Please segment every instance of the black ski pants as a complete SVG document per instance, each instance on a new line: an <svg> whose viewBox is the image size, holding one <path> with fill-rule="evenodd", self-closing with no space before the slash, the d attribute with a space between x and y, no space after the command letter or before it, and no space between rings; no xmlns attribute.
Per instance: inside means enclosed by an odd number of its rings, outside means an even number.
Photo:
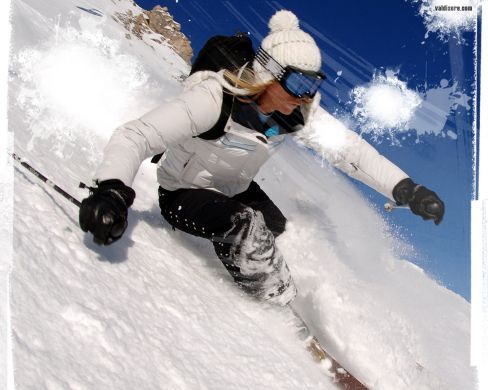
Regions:
<svg viewBox="0 0 488 390"><path fill-rule="evenodd" d="M254 180L247 190L233 197L229 197L210 189L179 189L172 192L159 187L159 201L162 215L173 227L190 234L211 240L217 255L239 286L249 294L257 298L284 305L292 300L297 293L288 268L275 244L275 238L285 230L286 218Z"/></svg>

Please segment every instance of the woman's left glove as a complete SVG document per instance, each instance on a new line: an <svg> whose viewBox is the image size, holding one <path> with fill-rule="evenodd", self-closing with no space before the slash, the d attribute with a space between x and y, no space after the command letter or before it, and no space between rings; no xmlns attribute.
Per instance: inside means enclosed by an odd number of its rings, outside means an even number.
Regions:
<svg viewBox="0 0 488 390"><path fill-rule="evenodd" d="M443 218L445 209L443 201L438 197L436 193L424 187L413 182L409 177L400 181L393 189L393 196L397 205L408 205L414 214L419 215L425 220L433 219L436 225L439 225Z"/></svg>
<svg viewBox="0 0 488 390"><path fill-rule="evenodd" d="M135 193L133 189L127 186L121 181L117 179L110 179L99 183L97 188L92 189L90 196L82 201L80 208L79 219L80 226L84 232L90 231L94 237L94 242L100 245L108 245L122 237L127 227L127 223L128 209L132 204L135 197Z"/></svg>

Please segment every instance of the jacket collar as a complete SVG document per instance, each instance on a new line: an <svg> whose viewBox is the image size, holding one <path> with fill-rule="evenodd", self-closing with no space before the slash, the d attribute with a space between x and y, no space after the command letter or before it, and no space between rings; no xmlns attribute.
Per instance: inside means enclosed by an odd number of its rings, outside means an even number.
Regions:
<svg viewBox="0 0 488 390"><path fill-rule="evenodd" d="M289 115L285 115L278 112L274 112L267 121L263 124L260 117L257 105L253 102L245 103L234 97L234 100L232 110L232 120L246 127L259 132L265 135L266 130L275 125L278 125L282 134L291 133L295 132L304 127L304 119L299 106Z"/></svg>

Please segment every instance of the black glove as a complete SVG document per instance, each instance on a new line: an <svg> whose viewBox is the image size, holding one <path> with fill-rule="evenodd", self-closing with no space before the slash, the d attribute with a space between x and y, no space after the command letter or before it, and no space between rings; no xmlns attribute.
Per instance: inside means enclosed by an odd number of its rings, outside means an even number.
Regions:
<svg viewBox="0 0 488 390"><path fill-rule="evenodd" d="M436 193L424 187L413 182L409 177L400 181L393 189L393 196L397 205L404 205L408 204L413 213L420 216L425 220L433 219L436 225L439 225L444 215L445 206L442 200L438 197Z"/></svg>
<svg viewBox="0 0 488 390"><path fill-rule="evenodd" d="M117 179L111 179L99 183L97 188L91 189L90 196L81 202L79 217L80 226L84 232L90 231L94 237L94 242L100 245L108 245L117 240L122 236L127 227L127 221L128 209L132 204L135 197L135 193L133 189L127 186L121 181Z"/></svg>

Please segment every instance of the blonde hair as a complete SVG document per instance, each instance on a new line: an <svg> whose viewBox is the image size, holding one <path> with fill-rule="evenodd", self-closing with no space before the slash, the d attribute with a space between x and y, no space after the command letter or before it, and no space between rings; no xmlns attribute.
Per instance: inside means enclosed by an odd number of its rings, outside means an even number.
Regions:
<svg viewBox="0 0 488 390"><path fill-rule="evenodd" d="M253 70L247 67L243 69L238 69L233 71L225 70L224 74L224 78L230 83L234 86L240 89L246 90L248 92L242 96L235 93L230 92L240 100L245 102L254 101L258 99L262 94L275 80L271 80L263 83L256 82L255 74Z"/></svg>

